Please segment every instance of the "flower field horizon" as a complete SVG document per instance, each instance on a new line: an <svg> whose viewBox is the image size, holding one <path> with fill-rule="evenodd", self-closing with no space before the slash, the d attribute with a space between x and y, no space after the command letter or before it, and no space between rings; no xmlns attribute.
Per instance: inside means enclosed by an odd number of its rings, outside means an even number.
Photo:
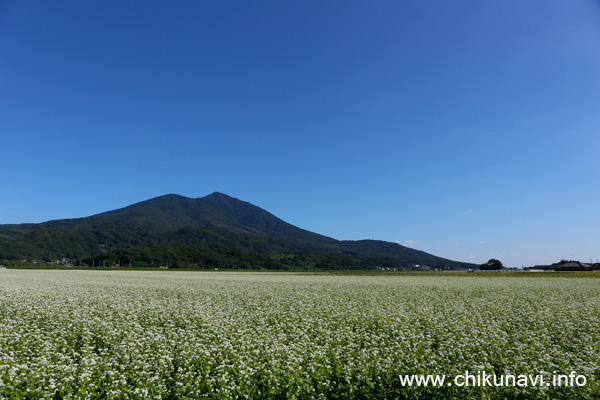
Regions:
<svg viewBox="0 0 600 400"><path fill-rule="evenodd" d="M0 275L0 399L431 399L594 399L600 397L600 279L591 277L565 277L466 276L450 274L347 276L239 272L1 270ZM551 383L554 374L584 376L585 384L542 385L528 384L506 385L457 385L454 379L468 371L474 375L536 375ZM407 386L401 376L435 374L449 376L448 385Z"/></svg>

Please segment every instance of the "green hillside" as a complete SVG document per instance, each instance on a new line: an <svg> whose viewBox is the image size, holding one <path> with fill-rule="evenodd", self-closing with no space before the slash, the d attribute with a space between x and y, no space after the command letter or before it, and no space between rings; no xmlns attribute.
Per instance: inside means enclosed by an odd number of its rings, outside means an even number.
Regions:
<svg viewBox="0 0 600 400"><path fill-rule="evenodd" d="M410 268L416 264L439 268L452 268L471 267L471 265L441 258L393 243L373 240L340 241L298 228L251 204L220 193L214 193L205 197L194 199L172 194L140 202L127 207L83 218L58 220L37 224L0 225L0 259L29 259L52 260L65 257L85 261L91 265L121 263L152 266L164 265L168 262L173 266L205 268L220 267L299 269L361 269L380 266L392 268Z"/></svg>

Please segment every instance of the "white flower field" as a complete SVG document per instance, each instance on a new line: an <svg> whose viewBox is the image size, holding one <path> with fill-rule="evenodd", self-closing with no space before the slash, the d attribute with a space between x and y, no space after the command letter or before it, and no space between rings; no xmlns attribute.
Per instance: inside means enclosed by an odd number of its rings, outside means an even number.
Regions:
<svg viewBox="0 0 600 400"><path fill-rule="evenodd" d="M600 399L600 279L592 277L524 277L471 274L344 276L229 272L2 270L0 274L0 398L5 399L372 399ZM585 386L539 386L402 386L398 376L413 374L442 374L452 377L466 372L497 374L540 374L550 383L553 375L574 373L585 376Z"/></svg>

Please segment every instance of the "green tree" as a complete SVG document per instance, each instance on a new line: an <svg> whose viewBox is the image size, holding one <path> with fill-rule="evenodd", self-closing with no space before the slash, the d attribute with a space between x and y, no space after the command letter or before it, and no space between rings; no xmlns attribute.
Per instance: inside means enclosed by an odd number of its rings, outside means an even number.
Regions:
<svg viewBox="0 0 600 400"><path fill-rule="evenodd" d="M483 270L500 270L504 268L503 263L496 259L490 259L489 261L485 263L480 265L480 269Z"/></svg>

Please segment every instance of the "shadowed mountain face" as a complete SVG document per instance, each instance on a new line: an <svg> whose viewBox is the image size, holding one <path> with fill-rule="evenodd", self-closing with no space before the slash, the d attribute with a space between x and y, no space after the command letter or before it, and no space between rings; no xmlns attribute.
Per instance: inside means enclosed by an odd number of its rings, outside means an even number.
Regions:
<svg viewBox="0 0 600 400"><path fill-rule="evenodd" d="M395 260L395 265L408 267L414 264L424 264L436 267L454 268L468 265L440 258L393 243L369 240L357 241L340 241L298 228L249 203L216 192L205 197L194 199L172 194L162 196L137 203L127 207L83 218L50 221L38 224L0 225L0 259L37 258L41 259L106 257L119 250L121 256L127 258L127 251L141 247L147 252L178 252L187 252L198 255L218 249L221 253L226 250L236 252L238 258L253 257L264 261L265 255L270 255L272 261L283 263L287 260L298 260L299 254L306 258L323 257L333 263L353 262L360 260L360 268L369 268L388 259ZM150 251L148 245L154 245Z"/></svg>
<svg viewBox="0 0 600 400"><path fill-rule="evenodd" d="M264 210L249 203L241 201L221 193L216 192L203 198L194 199L172 194L162 196L145 201L120 209L77 220L80 226L92 227L94 229L117 226L148 230L163 230L193 227L215 228L250 234L262 234L303 238L308 237L323 237L293 226L281 220ZM47 224L59 223L55 221Z"/></svg>

